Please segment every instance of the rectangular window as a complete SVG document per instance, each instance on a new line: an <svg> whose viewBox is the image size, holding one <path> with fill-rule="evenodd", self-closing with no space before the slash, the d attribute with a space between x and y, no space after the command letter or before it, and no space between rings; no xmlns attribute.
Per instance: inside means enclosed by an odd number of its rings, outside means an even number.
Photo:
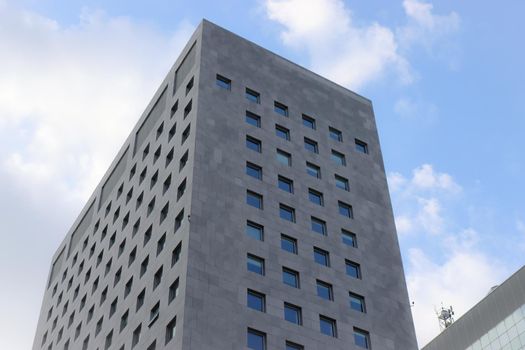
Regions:
<svg viewBox="0 0 525 350"><path fill-rule="evenodd" d="M175 220L175 224L174 228L175 232L181 227L183 222L184 216L184 209L182 209L176 217Z"/></svg>
<svg viewBox="0 0 525 350"><path fill-rule="evenodd" d="M266 350L266 334L262 332L249 328L248 327L247 336L247 348L253 350Z"/></svg>
<svg viewBox="0 0 525 350"><path fill-rule="evenodd" d="M246 193L246 203L251 206L259 209L263 209L263 199L262 195L259 194L248 190Z"/></svg>
<svg viewBox="0 0 525 350"><path fill-rule="evenodd" d="M319 248L315 247L314 248L314 261L319 264L324 266L329 267L330 265L329 252Z"/></svg>
<svg viewBox="0 0 525 350"><path fill-rule="evenodd" d="M129 317L129 310L128 310L121 316L120 325L120 331L121 331L127 326Z"/></svg>
<svg viewBox="0 0 525 350"><path fill-rule="evenodd" d="M368 147L367 143L364 142L357 139L355 139L355 147L356 151L361 153L368 154Z"/></svg>
<svg viewBox="0 0 525 350"><path fill-rule="evenodd" d="M320 167L314 164L307 162L306 165L307 174L309 174L309 175L320 179L321 177L321 171Z"/></svg>
<svg viewBox="0 0 525 350"><path fill-rule="evenodd" d="M279 208L280 217L285 220L292 222L295 222L295 209L292 208L283 204L281 204L280 203Z"/></svg>
<svg viewBox="0 0 525 350"><path fill-rule="evenodd" d="M247 162L246 163L246 174L255 178L259 180L262 180L262 167L259 166L253 163Z"/></svg>
<svg viewBox="0 0 525 350"><path fill-rule="evenodd" d="M282 126L276 124L275 126L275 130L276 136L288 141L290 140L290 130Z"/></svg>
<svg viewBox="0 0 525 350"><path fill-rule="evenodd" d="M264 241L264 230L263 226L260 225L250 221L247 221L246 230L246 235L260 241Z"/></svg>
<svg viewBox="0 0 525 350"><path fill-rule="evenodd" d="M281 249L288 252L295 254L297 254L297 240L289 236L282 234L281 235Z"/></svg>
<svg viewBox="0 0 525 350"><path fill-rule="evenodd" d="M342 228L341 233L342 241L343 243L352 247L357 248L357 242L356 235L353 233L343 229Z"/></svg>
<svg viewBox="0 0 525 350"><path fill-rule="evenodd" d="M277 161L282 164L289 166L291 166L291 158L292 158L291 154L288 153L279 149L277 149Z"/></svg>
<svg viewBox="0 0 525 350"><path fill-rule="evenodd" d="M247 257L247 270L258 274L263 275L265 274L264 269L264 259L261 258L250 254L248 254Z"/></svg>
<svg viewBox="0 0 525 350"><path fill-rule="evenodd" d="M141 264L140 269L140 277L141 277L146 273L148 266L149 260L149 256L147 256L143 261Z"/></svg>
<svg viewBox="0 0 525 350"><path fill-rule="evenodd" d="M288 117L289 113L288 112L288 107L285 105L279 102L275 101L274 104L274 111L279 114L283 116Z"/></svg>
<svg viewBox="0 0 525 350"><path fill-rule="evenodd" d="M166 328L165 343L166 344L172 340L175 337L176 333L176 317L175 317L167 324Z"/></svg>
<svg viewBox="0 0 525 350"><path fill-rule="evenodd" d="M293 193L293 181L289 179L279 175L278 178L278 187L282 190L291 193Z"/></svg>
<svg viewBox="0 0 525 350"><path fill-rule="evenodd" d="M265 295L261 293L252 290L248 290L247 293L247 306L252 309L262 312L265 312Z"/></svg>
<svg viewBox="0 0 525 350"><path fill-rule="evenodd" d="M339 201L338 203L339 213L344 216L349 218L353 218L353 211L352 206L343 202Z"/></svg>
<svg viewBox="0 0 525 350"><path fill-rule="evenodd" d="M353 331L354 335L354 341L355 345L361 348L366 349L370 349L370 337L368 332L354 327Z"/></svg>
<svg viewBox="0 0 525 350"><path fill-rule="evenodd" d="M246 123L259 128L261 127L261 117L255 114L248 111L246 111L245 119Z"/></svg>
<svg viewBox="0 0 525 350"><path fill-rule="evenodd" d="M341 142L343 141L342 138L342 132L334 128L330 127L329 128L329 135L331 139Z"/></svg>
<svg viewBox="0 0 525 350"><path fill-rule="evenodd" d="M300 307L288 303L284 303L284 319L290 322L298 325L302 325L302 311Z"/></svg>
<svg viewBox="0 0 525 350"><path fill-rule="evenodd" d="M245 96L247 100L248 100L255 103L260 104L260 94L257 92L248 88L246 88Z"/></svg>
<svg viewBox="0 0 525 350"><path fill-rule="evenodd" d="M141 308L145 301L145 289L143 289L141 293L137 296L136 308L136 312L137 311Z"/></svg>
<svg viewBox="0 0 525 350"><path fill-rule="evenodd" d="M126 298L130 293L132 288L133 282L133 277L131 277L128 281L125 286L124 294L124 298Z"/></svg>
<svg viewBox="0 0 525 350"><path fill-rule="evenodd" d="M180 259L181 252L182 246L182 242L180 242L173 251L172 253L171 266L173 267Z"/></svg>
<svg viewBox="0 0 525 350"><path fill-rule="evenodd" d="M180 184L177 189L177 201L184 195L186 188L186 179L184 179Z"/></svg>
<svg viewBox="0 0 525 350"><path fill-rule="evenodd" d="M306 138L304 138L304 146L307 151L314 153L318 153L318 145L316 141Z"/></svg>
<svg viewBox="0 0 525 350"><path fill-rule="evenodd" d="M231 80L225 77L218 74L216 76L216 85L220 87L221 88L228 90L231 90Z"/></svg>
<svg viewBox="0 0 525 350"><path fill-rule="evenodd" d="M153 286L153 290L155 290L160 284L162 280L163 272L163 267L161 266L154 275Z"/></svg>
<svg viewBox="0 0 525 350"><path fill-rule="evenodd" d="M187 119L186 118L190 113L191 112L192 100L190 100L186 106L185 108L184 106L184 114L183 119ZM183 134L183 138L184 140L184 136ZM181 142L184 143L184 141ZM189 134L189 129L188 132Z"/></svg>
<svg viewBox="0 0 525 350"><path fill-rule="evenodd" d="M317 218L313 217L311 217L311 230L322 235L326 235L327 233L326 222Z"/></svg>
<svg viewBox="0 0 525 350"><path fill-rule="evenodd" d="M320 329L321 333L332 337L337 337L336 321L333 319L320 315Z"/></svg>
<svg viewBox="0 0 525 350"><path fill-rule="evenodd" d="M335 181L336 187L344 190L349 191L349 184L348 179L345 178L336 174L335 177Z"/></svg>
<svg viewBox="0 0 525 350"><path fill-rule="evenodd" d="M301 345L288 341L286 341L286 346L285 350L304 350L304 347Z"/></svg>
<svg viewBox="0 0 525 350"><path fill-rule="evenodd" d="M184 168L188 160L188 152L187 150L181 158L179 162L179 173Z"/></svg>
<svg viewBox="0 0 525 350"><path fill-rule="evenodd" d="M192 88L194 84L194 77L192 77L186 86L186 89L185 94L187 95Z"/></svg>
<svg viewBox="0 0 525 350"><path fill-rule="evenodd" d="M363 296L350 292L349 293L349 302L350 308L359 312L365 313L366 312L365 305L365 300Z"/></svg>
<svg viewBox="0 0 525 350"><path fill-rule="evenodd" d="M159 255L161 253L165 246L166 238L166 234L164 233L158 241L157 244L157 250L156 254Z"/></svg>
<svg viewBox="0 0 525 350"><path fill-rule="evenodd" d="M352 277L357 279L361 279L361 272L360 265L357 263L353 262L349 260L345 260L346 272L346 274Z"/></svg>
<svg viewBox="0 0 525 350"><path fill-rule="evenodd" d="M189 136L190 132L191 124L187 126L185 130L184 130L182 134L181 145L186 141Z"/></svg>
<svg viewBox="0 0 525 350"><path fill-rule="evenodd" d="M295 288L300 288L299 273L296 271L283 267L282 271L283 283Z"/></svg>
<svg viewBox="0 0 525 350"><path fill-rule="evenodd" d="M333 290L332 285L322 281L318 280L316 280L317 291L317 295L322 298L326 300L333 301Z"/></svg>
<svg viewBox="0 0 525 350"><path fill-rule="evenodd" d="M309 195L309 199L312 203L322 206L324 205L323 193L317 191L310 188L308 193Z"/></svg>
<svg viewBox="0 0 525 350"><path fill-rule="evenodd" d="M316 129L316 123L314 118L308 116L303 114L302 117L302 119L303 125L311 129Z"/></svg>
<svg viewBox="0 0 525 350"><path fill-rule="evenodd" d="M133 331L132 338L132 342L131 347L132 349L138 344L140 340L141 330L141 325L140 325Z"/></svg>
<svg viewBox="0 0 525 350"><path fill-rule="evenodd" d="M158 319L160 310L160 304L161 303L157 302L150 311L149 323L148 325L150 326Z"/></svg>
<svg viewBox="0 0 525 350"><path fill-rule="evenodd" d="M344 154L334 150L332 150L331 153L331 159L337 164L342 166L346 166L346 162Z"/></svg>
<svg viewBox="0 0 525 350"><path fill-rule="evenodd" d="M261 141L250 136L246 136L246 147L254 151L261 153L262 147Z"/></svg>
<svg viewBox="0 0 525 350"><path fill-rule="evenodd" d="M178 293L179 284L179 280L178 278L170 285L169 289L168 298L168 304L170 303L177 297Z"/></svg>

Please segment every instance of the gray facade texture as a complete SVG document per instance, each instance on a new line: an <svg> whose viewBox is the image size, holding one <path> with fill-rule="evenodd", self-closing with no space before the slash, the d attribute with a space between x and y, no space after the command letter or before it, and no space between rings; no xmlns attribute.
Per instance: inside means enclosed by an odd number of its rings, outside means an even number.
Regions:
<svg viewBox="0 0 525 350"><path fill-rule="evenodd" d="M205 20L198 27L53 258L33 349L217 349L339 349L416 350L417 346L375 120L370 101Z"/></svg>
<svg viewBox="0 0 525 350"><path fill-rule="evenodd" d="M424 347L423 350L520 350L525 349L525 265L503 283L490 292L486 297Z"/></svg>

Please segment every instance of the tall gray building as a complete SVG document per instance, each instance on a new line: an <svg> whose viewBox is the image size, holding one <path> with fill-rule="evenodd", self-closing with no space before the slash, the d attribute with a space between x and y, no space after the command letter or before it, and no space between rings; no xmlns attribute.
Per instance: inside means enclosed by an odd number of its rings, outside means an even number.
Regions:
<svg viewBox="0 0 525 350"><path fill-rule="evenodd" d="M221 349L340 349L415 350L417 346L374 115L370 101L209 22L203 21L191 38L53 258L33 349Z"/></svg>
<svg viewBox="0 0 525 350"><path fill-rule="evenodd" d="M458 320L451 325L425 346L422 350L525 350L525 265L504 282L493 290L482 300Z"/></svg>

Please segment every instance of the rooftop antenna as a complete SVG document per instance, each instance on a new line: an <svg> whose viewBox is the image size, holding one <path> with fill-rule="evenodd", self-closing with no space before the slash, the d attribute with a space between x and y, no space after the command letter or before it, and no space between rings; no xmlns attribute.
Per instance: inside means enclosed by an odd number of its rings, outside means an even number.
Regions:
<svg viewBox="0 0 525 350"><path fill-rule="evenodd" d="M454 321L454 312L452 306L448 308L444 308L442 304L440 310L435 310L439 322L440 330L441 331L442 331L450 326Z"/></svg>

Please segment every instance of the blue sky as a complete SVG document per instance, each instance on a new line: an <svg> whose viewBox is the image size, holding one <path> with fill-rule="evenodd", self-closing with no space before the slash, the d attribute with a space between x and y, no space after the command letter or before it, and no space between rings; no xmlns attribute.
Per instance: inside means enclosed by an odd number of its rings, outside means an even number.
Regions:
<svg viewBox="0 0 525 350"><path fill-rule="evenodd" d="M204 17L373 100L394 207L417 333L421 346L439 332L433 307L452 304L459 316L524 263L525 247L524 161L525 99L525 48L522 44L524 2L507 1L495 6L490 2L401 0L397 1L287 0L235 1L96 1L0 0L0 184L0 233L3 239L0 248L0 309L0 349L30 349L51 256L196 25Z"/></svg>

